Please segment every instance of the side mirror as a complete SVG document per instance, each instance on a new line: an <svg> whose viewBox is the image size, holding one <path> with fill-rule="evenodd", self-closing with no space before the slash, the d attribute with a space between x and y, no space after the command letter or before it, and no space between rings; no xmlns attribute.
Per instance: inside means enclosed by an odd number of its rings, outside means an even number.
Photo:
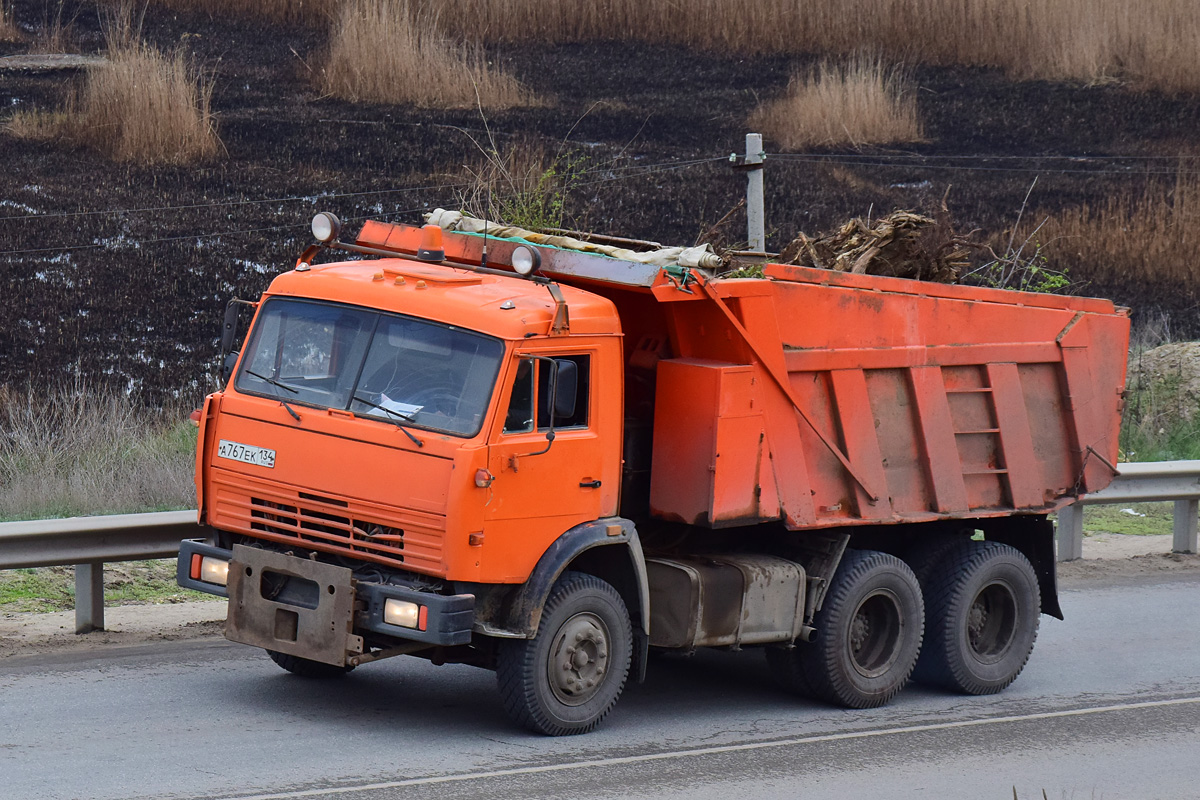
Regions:
<svg viewBox="0 0 1200 800"><path fill-rule="evenodd" d="M555 380L554 399L554 419L570 418L575 414L578 386L578 366L576 362L565 359L556 359L557 368Z"/></svg>
<svg viewBox="0 0 1200 800"><path fill-rule="evenodd" d="M237 350L226 354L223 362L221 375L223 384L228 385L240 354Z"/></svg>
<svg viewBox="0 0 1200 800"><path fill-rule="evenodd" d="M239 309L237 300L231 300L227 305L224 316L221 340L221 354L223 358L232 351L237 328L238 316Z"/></svg>

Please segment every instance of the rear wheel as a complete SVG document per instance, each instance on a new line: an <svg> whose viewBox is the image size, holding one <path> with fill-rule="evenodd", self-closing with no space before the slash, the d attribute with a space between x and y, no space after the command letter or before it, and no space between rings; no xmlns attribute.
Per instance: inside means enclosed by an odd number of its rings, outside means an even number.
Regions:
<svg viewBox="0 0 1200 800"><path fill-rule="evenodd" d="M938 535L924 538L908 550L904 555L904 560L911 568L923 591L948 553L959 545L968 536Z"/></svg>
<svg viewBox="0 0 1200 800"><path fill-rule="evenodd" d="M506 711L515 722L531 730L548 735L570 735L593 730L617 702L626 680L632 655L632 627L625 604L615 589L608 583L585 573L567 572L556 581L544 608L537 635L529 640L501 640L497 658L498 685Z"/></svg>
<svg viewBox="0 0 1200 800"><path fill-rule="evenodd" d="M296 675L307 678L324 679L341 677L353 670L355 668L349 665L341 667L271 650L265 650L270 658L283 669Z"/></svg>
<svg viewBox="0 0 1200 800"><path fill-rule="evenodd" d="M795 649L768 656L776 673L791 681L791 687L835 704L853 708L868 708L886 704L901 690L911 674L921 646L924 618L921 590L912 570L897 557L877 551L847 551L835 575L829 592L814 619L815 633L809 643L798 643Z"/></svg>
<svg viewBox="0 0 1200 800"><path fill-rule="evenodd" d="M943 557L925 589L928 622L925 643L914 676L918 681L977 696L999 692L1015 680L1027 662L1035 642L1040 619L1040 593L1036 574L1026 557L1010 545L985 541L963 541Z"/></svg>

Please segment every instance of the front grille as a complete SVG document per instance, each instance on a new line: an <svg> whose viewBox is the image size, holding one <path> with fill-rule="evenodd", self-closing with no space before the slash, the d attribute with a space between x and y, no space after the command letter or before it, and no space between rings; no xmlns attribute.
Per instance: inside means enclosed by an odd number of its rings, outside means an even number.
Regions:
<svg viewBox="0 0 1200 800"><path fill-rule="evenodd" d="M269 532L315 543L334 542L349 542L353 548L355 542L368 542L375 546L386 544L391 546L391 552L403 562L404 530L329 513L311 505L291 506L256 497L251 497L251 516L256 520L250 524L252 530ZM346 502L311 496L302 493L300 497L305 500L328 503L348 507Z"/></svg>
<svg viewBox="0 0 1200 800"><path fill-rule="evenodd" d="M240 476L214 476L213 524L221 528L243 532L258 538L405 568L432 574L445 574L441 553L446 521L443 516L401 508L389 508L331 496L315 494Z"/></svg>

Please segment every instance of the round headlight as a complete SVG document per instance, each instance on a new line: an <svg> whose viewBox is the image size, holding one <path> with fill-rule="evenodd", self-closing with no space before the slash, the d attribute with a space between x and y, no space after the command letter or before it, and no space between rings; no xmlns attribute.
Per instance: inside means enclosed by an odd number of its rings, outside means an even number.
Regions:
<svg viewBox="0 0 1200 800"><path fill-rule="evenodd" d="M340 232L341 225L340 221L334 214L327 212L322 212L315 215L311 224L311 229L314 237L322 243L326 243L336 240Z"/></svg>
<svg viewBox="0 0 1200 800"><path fill-rule="evenodd" d="M527 276L537 272L540 267L540 253L528 247L522 246L517 246L512 253L512 265L516 272L523 276Z"/></svg>

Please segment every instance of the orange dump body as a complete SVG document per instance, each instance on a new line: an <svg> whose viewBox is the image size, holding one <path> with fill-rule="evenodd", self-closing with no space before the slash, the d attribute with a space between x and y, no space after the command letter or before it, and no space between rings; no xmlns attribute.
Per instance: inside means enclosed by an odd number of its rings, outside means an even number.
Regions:
<svg viewBox="0 0 1200 800"><path fill-rule="evenodd" d="M650 504L656 516L717 528L779 518L795 529L866 523L890 523L1050 512L1080 492L1098 490L1110 482L1116 460L1129 327L1127 316L1108 301L1022 293L769 265L764 280L715 280L685 293L671 280L660 281L652 290L662 307L674 357L658 363Z"/></svg>

